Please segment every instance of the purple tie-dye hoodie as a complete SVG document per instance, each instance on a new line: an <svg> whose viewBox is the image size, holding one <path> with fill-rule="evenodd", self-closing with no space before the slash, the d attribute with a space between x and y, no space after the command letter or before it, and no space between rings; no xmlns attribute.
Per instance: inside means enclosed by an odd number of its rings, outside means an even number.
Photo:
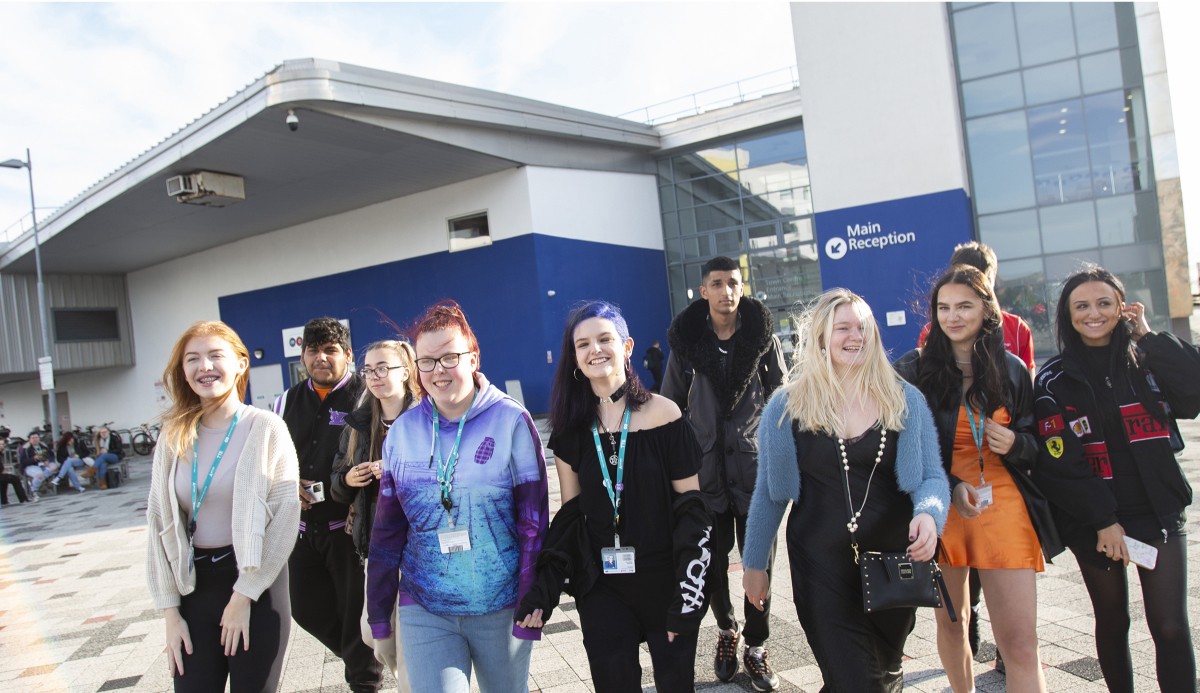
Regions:
<svg viewBox="0 0 1200 693"><path fill-rule="evenodd" d="M477 616L516 606L534 582L536 560L549 519L546 468L540 439L528 411L476 373L479 390L464 427L451 490L455 527L469 530L471 550L442 555L436 530L450 526L448 514L441 504L436 461L431 464L433 410L429 398L400 416L392 426L383 444L383 475L372 533L368 569L368 620L376 640L390 636L390 615L399 593L400 604L418 604L434 614L449 616ZM441 456L448 457L458 431L458 422L438 417ZM540 639L540 631L513 627L513 635L523 639Z"/></svg>

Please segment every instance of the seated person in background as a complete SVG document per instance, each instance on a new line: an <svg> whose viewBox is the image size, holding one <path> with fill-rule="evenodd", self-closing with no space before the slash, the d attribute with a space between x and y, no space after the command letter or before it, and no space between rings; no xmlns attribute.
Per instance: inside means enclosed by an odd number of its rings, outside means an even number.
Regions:
<svg viewBox="0 0 1200 693"><path fill-rule="evenodd" d="M108 488L106 475L107 465L119 463L125 455L120 437L112 434L107 427L100 427L95 436L92 447L95 454L95 472L98 476L100 489L104 490Z"/></svg>
<svg viewBox="0 0 1200 693"><path fill-rule="evenodd" d="M27 444L19 449L18 463L23 474L33 480L32 491L32 500L37 500L37 492L49 473L57 471L58 465L55 459L54 452L41 442L40 431L35 430L29 434Z"/></svg>
<svg viewBox="0 0 1200 693"><path fill-rule="evenodd" d="M85 444L77 438L73 431L65 431L55 446L56 458L61 461L61 468L51 483L57 486L64 476L68 477L72 486L81 493L85 490L74 470L78 468L90 468L93 461Z"/></svg>

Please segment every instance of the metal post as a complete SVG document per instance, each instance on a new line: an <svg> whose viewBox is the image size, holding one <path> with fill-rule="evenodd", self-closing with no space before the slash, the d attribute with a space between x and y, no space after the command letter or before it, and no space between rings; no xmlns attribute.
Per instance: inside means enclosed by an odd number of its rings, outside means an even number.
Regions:
<svg viewBox="0 0 1200 693"><path fill-rule="evenodd" d="M37 276L37 286L42 337L43 355L52 360L48 310L43 279L42 265L40 255L40 249L32 173L32 164L30 151L27 147L26 166L29 178L33 232L35 244L35 261ZM49 448L53 448L60 436L60 429L55 389L52 387L47 393L52 439L49 443ZM53 380L53 364L51 360L51 377Z"/></svg>

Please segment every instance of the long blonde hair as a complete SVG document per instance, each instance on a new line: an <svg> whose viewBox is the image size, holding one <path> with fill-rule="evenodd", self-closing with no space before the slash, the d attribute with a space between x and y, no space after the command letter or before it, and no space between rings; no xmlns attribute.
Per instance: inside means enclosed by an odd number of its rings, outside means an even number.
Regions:
<svg viewBox="0 0 1200 693"><path fill-rule="evenodd" d="M889 362L871 309L861 297L845 289L835 288L825 292L811 307L795 318L799 342L793 366L782 389L786 399L786 413L776 425L781 426L788 417L797 421L801 429L836 435L843 429L847 392L858 392L873 400L879 408L879 420L887 430L901 431L907 414L906 398L899 377ZM844 382L837 375L826 346L831 342L836 309L844 305L850 305L860 321L863 337L859 366L851 370Z"/></svg>
<svg viewBox="0 0 1200 693"><path fill-rule="evenodd" d="M414 348L407 342L395 340L384 340L368 345L362 352L365 365L366 354L374 350L389 350L398 357L401 365L409 369L409 376L404 384L404 394L401 412L406 411L423 396L415 363L416 358ZM359 407L366 398L371 402L372 413L370 431L369 461L373 461L374 456L381 454L383 441L386 436L386 430L383 425L383 413L381 401L372 393L369 387L365 387L359 402ZM350 464L358 445L359 431L351 426L347 426L349 432L347 454L342 461L342 466Z"/></svg>
<svg viewBox="0 0 1200 693"><path fill-rule="evenodd" d="M208 412L220 407L235 390L239 401L244 401L249 379L249 368L237 377L235 387L222 396L204 404L187 380L183 364L183 359L188 342L195 337L216 336L228 342L232 350L239 359L249 360L248 350L235 331L221 321L199 321L190 326L177 341L171 352L163 377L164 388L172 404L162 416L162 429L158 443L166 447L170 457L186 458L196 438L198 421Z"/></svg>

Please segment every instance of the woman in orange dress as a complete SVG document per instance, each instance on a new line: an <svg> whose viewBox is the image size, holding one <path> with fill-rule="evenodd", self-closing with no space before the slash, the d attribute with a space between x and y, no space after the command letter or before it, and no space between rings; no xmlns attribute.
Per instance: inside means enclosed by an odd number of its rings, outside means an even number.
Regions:
<svg viewBox="0 0 1200 693"><path fill-rule="evenodd" d="M996 642L1006 666L1007 691L1047 691L1038 653L1035 574L1044 570L1043 547L1049 557L1062 550L1045 500L1028 476L1037 455L1031 377L1023 362L1005 351L1000 309L995 294L981 271L961 264L940 277L931 295L932 328L923 348L905 354L895 364L897 371L921 390L935 415L944 465L950 479L952 503L942 540L940 558L951 600L960 613L954 623L945 608L937 610L939 655L954 693L971 693L975 689L968 635L968 569L978 568Z"/></svg>

